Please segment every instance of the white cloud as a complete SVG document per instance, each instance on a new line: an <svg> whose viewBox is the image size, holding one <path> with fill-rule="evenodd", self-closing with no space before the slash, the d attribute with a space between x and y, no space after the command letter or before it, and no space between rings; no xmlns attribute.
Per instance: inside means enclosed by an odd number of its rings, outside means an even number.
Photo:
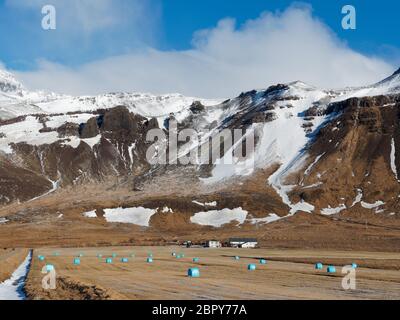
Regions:
<svg viewBox="0 0 400 320"><path fill-rule="evenodd" d="M38 71L17 73L19 77L29 87L73 94L93 94L112 91L142 91L158 93L179 92L187 95L207 97L231 97L245 90L266 87L274 83L301 80L322 87L340 87L370 84L382 79L393 71L394 67L380 59L363 55L352 50L334 34L323 23L313 16L309 7L292 6L283 12L277 13L264 13L258 18L238 27L233 19L221 20L215 28L197 32L194 37L192 50L183 51L160 51L149 48L141 51L96 61L74 68L70 68L46 61L39 62Z"/></svg>

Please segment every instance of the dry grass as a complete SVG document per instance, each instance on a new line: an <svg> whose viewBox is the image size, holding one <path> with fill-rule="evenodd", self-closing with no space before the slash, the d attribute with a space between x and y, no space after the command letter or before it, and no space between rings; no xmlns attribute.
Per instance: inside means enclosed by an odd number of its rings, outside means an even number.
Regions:
<svg viewBox="0 0 400 320"><path fill-rule="evenodd" d="M345 251L299 250L272 250L258 249L254 250L236 249L186 249L174 247L108 247L106 248L49 249L35 250L33 264L28 281L28 293L32 298L53 299L71 298L78 299L98 298L111 299L164 299L175 300L206 299L400 299L400 256L395 253L380 253ZM61 280L55 293L48 294L40 288L42 262L34 258L39 254L45 255L48 263L54 264ZM351 291L342 290L341 266L350 264L355 261L361 266L357 271L357 290ZM330 276L324 271L315 271L314 263L319 262L336 264L338 273ZM201 274L201 278L191 279L186 276L187 269L193 266L199 266ZM83 252L80 266L73 266L73 257ZM119 254L111 265L105 263L104 259L114 253ZM172 251L185 253L185 258L179 260L171 256ZM253 272L247 271L248 263L257 263L257 270ZM154 257L154 263L150 264L145 261L150 251ZM262 257L268 260L268 265L260 265L257 260ZM129 257L129 263L120 263L120 257ZM192 257L200 257L200 263L192 263ZM238 262L233 259L236 254L242 257ZM104 254L102 260L96 257L98 253ZM60 252L60 257L51 256L55 252ZM131 258L130 253L135 253L135 257Z"/></svg>
<svg viewBox="0 0 400 320"><path fill-rule="evenodd" d="M10 277L16 268L23 262L26 257L28 253L28 249L0 249L0 283L10 278Z"/></svg>

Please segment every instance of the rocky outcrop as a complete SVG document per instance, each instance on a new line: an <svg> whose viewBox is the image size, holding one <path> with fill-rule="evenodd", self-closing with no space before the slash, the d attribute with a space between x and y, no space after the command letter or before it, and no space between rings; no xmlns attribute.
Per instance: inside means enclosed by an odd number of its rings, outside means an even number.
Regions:
<svg viewBox="0 0 400 320"><path fill-rule="evenodd" d="M331 122L321 129L315 141L308 150L308 160L299 172L292 175L291 182L298 184L291 194L294 200L303 200L315 205L317 209L334 208L345 206L347 210L362 209L361 201L370 204L374 210L390 213L400 209L400 204L398 196L400 192L400 185L397 177L400 167L400 105L398 96L380 96L376 97L354 98L328 106L328 113L338 114Z"/></svg>
<svg viewBox="0 0 400 320"><path fill-rule="evenodd" d="M195 114L199 114L205 111L205 106L199 101L195 101L190 107L191 112Z"/></svg>
<svg viewBox="0 0 400 320"><path fill-rule="evenodd" d="M45 125L39 133L46 133L57 132L59 140L52 143L32 145L23 142L11 144L14 152L11 158L12 162L6 159L0 163L0 204L10 203L17 200L25 201L44 194L54 187L52 183L57 181L60 187L84 183L90 181L101 181L110 176L127 176L141 174L150 168L146 160L146 152L150 142L146 141L147 130L158 128L158 123L156 119L148 119L134 114L124 107L117 107L111 109L101 110L85 123L80 124L67 122L56 128L50 128ZM7 124L16 123L12 120L8 120ZM49 119L43 119L44 125ZM25 119L18 119L14 121L22 121Z"/></svg>
<svg viewBox="0 0 400 320"><path fill-rule="evenodd" d="M79 131L80 127L78 124L74 123L66 122L66 123L60 126L57 130L59 138L62 138L74 136L79 136Z"/></svg>
<svg viewBox="0 0 400 320"><path fill-rule="evenodd" d="M79 136L83 139L91 138L96 137L99 133L99 123L98 125L99 120L97 117L93 117L95 118L91 118L87 123L82 123L79 127Z"/></svg>

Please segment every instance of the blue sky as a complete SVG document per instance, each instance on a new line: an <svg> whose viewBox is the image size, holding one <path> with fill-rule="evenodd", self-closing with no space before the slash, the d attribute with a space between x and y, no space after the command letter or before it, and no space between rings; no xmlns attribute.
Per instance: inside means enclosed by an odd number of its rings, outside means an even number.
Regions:
<svg viewBox="0 0 400 320"><path fill-rule="evenodd" d="M351 47L368 53L385 54L391 53L388 47L400 48L400 38L396 30L400 30L400 20L398 16L400 9L400 2L391 0L310 0L301 2L311 4L314 14L324 21L338 36L347 41ZM250 18L256 18L262 11L272 11L284 9L296 1L284 0L250 0L246 1L210 0L195 1L179 0L163 1L163 25L167 46L181 48L188 47L193 31L214 25L220 19L227 16L236 18L238 22L242 23ZM348 4L354 5L357 10L357 20L358 28L354 31L343 30L341 26L341 8ZM195 14L187 14L191 12Z"/></svg>
<svg viewBox="0 0 400 320"><path fill-rule="evenodd" d="M325 51L338 49L343 56L343 62L335 62L344 71L322 85L336 85L361 84L362 80L373 81L400 64L400 39L396 30L400 30L400 20L397 16L400 11L400 3L390 0L353 0L349 1L333 0L304 1L299 4L286 0L96 0L0 0L0 60L5 67L15 72L32 87L41 87L45 89L78 93L88 92L95 93L107 90L127 90L162 91L167 90L180 91L189 94L208 94L207 90L197 89L204 82L185 84L192 68L203 77L202 81L207 82L209 77L233 77L221 69L221 64L227 61L236 67L238 62L243 68L235 71L235 75L243 74L243 69L250 70L253 66L247 66L246 58L254 56L256 50L264 50L269 59L264 62L259 55L254 59L264 64L267 71L277 56L269 55L270 50L267 41L262 48L255 42L274 39L273 46L280 46L280 41L273 36L279 29L283 47L289 49L287 43L295 34L295 26L285 19L290 8L301 8L293 20L299 19L299 26L304 25L305 41L314 37L320 41ZM121 70L116 66L123 63L141 76L144 84L139 81L130 86L119 80L115 85L100 87L90 82L102 74L88 78L89 73L94 74L102 67L108 66L113 76L121 76ZM312 76L291 66L287 68L282 77L277 72L265 77L265 82L252 72L248 72L249 87L272 83L272 76L278 74L277 81L288 80L291 75L319 83L318 75ZM57 31L45 31L41 29L41 7L45 4L54 4L57 10ZM347 31L341 28L341 7L346 4L353 4L357 10L357 30ZM241 56L232 56L231 52L218 47L215 38L228 41L231 49L243 51ZM151 82L143 67L157 65L158 69L151 70L158 86L145 84ZM157 71L168 72L174 69L179 71L175 78L166 80L164 73L158 77ZM259 35L246 47L241 48L239 43L245 36L246 40L253 35ZM329 53L306 62L311 66L315 59L329 63ZM355 58L360 66L352 70L346 65ZM234 19L233 27L220 22L227 18ZM217 71L210 66L210 62L219 60L220 64ZM78 78L82 83L82 91L72 85ZM215 96L220 92L224 95L229 91L221 89L208 95ZM235 91L246 83L242 81L233 85ZM55 75L60 77L58 86L53 85ZM269 12L271 19L263 19L263 12ZM311 51L305 51L296 56L309 56ZM351 78L352 82L346 81L346 67ZM368 72L357 74L364 65ZM255 28L251 27L252 23L264 24ZM309 50L318 50L319 46L310 46ZM223 79L216 84L222 87L225 83ZM264 38L263 34L256 32L264 32L269 36ZM312 30L313 26L321 30ZM209 63L204 67L204 60ZM171 81L170 86L164 84Z"/></svg>

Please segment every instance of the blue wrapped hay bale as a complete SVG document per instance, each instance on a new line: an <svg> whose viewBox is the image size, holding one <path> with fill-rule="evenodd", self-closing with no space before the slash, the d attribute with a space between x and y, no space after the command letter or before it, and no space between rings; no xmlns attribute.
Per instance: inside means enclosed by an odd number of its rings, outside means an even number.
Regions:
<svg viewBox="0 0 400 320"><path fill-rule="evenodd" d="M47 272L51 272L51 271L55 270L54 266L50 264L47 264L46 266L46 270Z"/></svg>
<svg viewBox="0 0 400 320"><path fill-rule="evenodd" d="M264 265L268 263L267 262L265 259L260 259L260 264Z"/></svg>
<svg viewBox="0 0 400 320"><path fill-rule="evenodd" d="M147 263L153 263L153 258L152 257L148 257L147 259Z"/></svg>
<svg viewBox="0 0 400 320"><path fill-rule="evenodd" d="M39 261L44 261L45 259L45 257L41 255L38 256Z"/></svg>
<svg viewBox="0 0 400 320"><path fill-rule="evenodd" d="M195 257L194 259L193 257L193 262L198 262L201 260L199 258Z"/></svg>
<svg viewBox="0 0 400 320"><path fill-rule="evenodd" d="M128 263L129 262L128 258L121 258L121 262L124 263Z"/></svg>
<svg viewBox="0 0 400 320"><path fill-rule="evenodd" d="M358 267L359 266L355 263L351 263L353 264L351 265L353 269L357 269Z"/></svg>
<svg viewBox="0 0 400 320"><path fill-rule="evenodd" d="M335 273L336 273L336 268L333 266L328 266L327 271L327 272L332 274Z"/></svg>
<svg viewBox="0 0 400 320"><path fill-rule="evenodd" d="M112 264L113 263L113 259L111 258L106 258L106 264Z"/></svg>
<svg viewBox="0 0 400 320"><path fill-rule="evenodd" d="M257 270L256 269L256 265L254 264L249 264L248 266L248 270L251 271Z"/></svg>
<svg viewBox="0 0 400 320"><path fill-rule="evenodd" d="M73 263L75 265L80 265L81 262L79 258L74 258Z"/></svg>
<svg viewBox="0 0 400 320"><path fill-rule="evenodd" d="M240 261L240 257L239 256L235 256L234 259L238 261L239 259Z"/></svg>
<svg viewBox="0 0 400 320"><path fill-rule="evenodd" d="M173 251L171 255L174 257L176 257L177 254L174 252Z"/></svg>
<svg viewBox="0 0 400 320"><path fill-rule="evenodd" d="M323 264L321 263L316 263L315 268L317 270L323 270Z"/></svg>
<svg viewBox="0 0 400 320"><path fill-rule="evenodd" d="M192 268L188 269L188 276L192 278L196 278L200 277L200 273L199 268Z"/></svg>

